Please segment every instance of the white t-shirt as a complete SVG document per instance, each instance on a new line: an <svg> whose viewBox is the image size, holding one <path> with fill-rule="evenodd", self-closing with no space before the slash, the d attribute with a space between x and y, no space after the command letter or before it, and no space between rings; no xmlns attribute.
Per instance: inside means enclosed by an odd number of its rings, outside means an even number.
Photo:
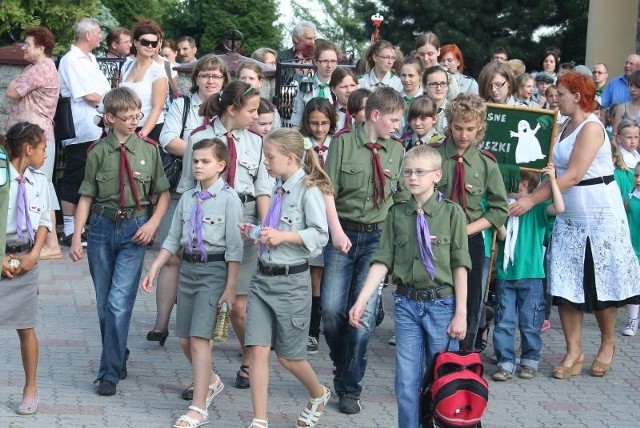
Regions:
<svg viewBox="0 0 640 428"><path fill-rule="evenodd" d="M110 83L98 66L94 55L90 53L86 55L76 46L72 45L69 52L61 58L58 69L61 86L61 96L70 97L76 137L63 141L63 146L95 141L102 135L102 129L95 124L94 119L97 114L96 108L85 101L83 97L92 93L97 93L103 96L110 90Z"/></svg>
<svg viewBox="0 0 640 428"><path fill-rule="evenodd" d="M155 81L162 78L167 79L166 73L163 65L153 61L147 70L143 79L141 82L127 82L126 79L137 61L133 60L125 63L122 68L123 72L121 87L128 87L134 91L138 96L141 99L142 105L141 111L144 115L138 126L141 127L145 125L150 113L152 109L152 101L153 91L152 86ZM164 110L162 110L156 123L164 123Z"/></svg>

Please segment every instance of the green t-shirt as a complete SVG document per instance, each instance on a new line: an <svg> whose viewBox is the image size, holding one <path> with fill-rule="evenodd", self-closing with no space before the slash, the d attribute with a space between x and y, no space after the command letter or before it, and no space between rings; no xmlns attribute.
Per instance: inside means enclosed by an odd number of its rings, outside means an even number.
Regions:
<svg viewBox="0 0 640 428"><path fill-rule="evenodd" d="M0 256L0 260L3 260L5 254L6 240L7 218L9 198L9 189L10 185L9 172L9 157L4 148L0 145L0 232Z"/></svg>
<svg viewBox="0 0 640 428"><path fill-rule="evenodd" d="M550 218L546 211L547 207L551 204L551 201L547 201L534 206L531 210L519 217L519 225L514 254L514 260L513 265L510 261L506 271L503 269L504 251L505 241L497 240L498 246L498 256L496 259L496 278L506 280L533 279L540 279L545 277L543 262L543 244L546 231Z"/></svg>

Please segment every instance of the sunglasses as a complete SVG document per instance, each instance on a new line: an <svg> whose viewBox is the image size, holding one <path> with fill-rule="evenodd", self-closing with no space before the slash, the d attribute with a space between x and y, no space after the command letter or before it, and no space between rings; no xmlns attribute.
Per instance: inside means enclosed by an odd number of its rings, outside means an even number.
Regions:
<svg viewBox="0 0 640 428"><path fill-rule="evenodd" d="M146 47L150 47L155 48L158 46L159 42L159 40L151 40L140 38L138 40L141 46Z"/></svg>

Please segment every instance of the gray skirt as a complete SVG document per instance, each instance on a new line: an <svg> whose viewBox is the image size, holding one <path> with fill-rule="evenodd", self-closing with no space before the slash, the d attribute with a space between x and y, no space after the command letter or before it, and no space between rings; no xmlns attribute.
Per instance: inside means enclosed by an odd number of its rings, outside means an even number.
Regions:
<svg viewBox="0 0 640 428"><path fill-rule="evenodd" d="M245 341L245 346L268 346L273 347L279 357L294 360L301 360L306 359L307 353L306 345L310 320L311 304L311 291L309 270L301 273L292 275L267 276L258 271L254 275L250 288L247 310L247 323Z"/></svg>
<svg viewBox="0 0 640 428"><path fill-rule="evenodd" d="M227 264L223 261L200 263L190 263L183 261L180 268L178 281L176 327L176 336L181 337L198 337L208 339L213 339L218 302L226 287L227 277Z"/></svg>
<svg viewBox="0 0 640 428"><path fill-rule="evenodd" d="M13 279L2 278L0 281L0 326L13 329L26 329L35 327L37 319L37 304L39 273L39 267L36 265L33 270L20 275Z"/></svg>

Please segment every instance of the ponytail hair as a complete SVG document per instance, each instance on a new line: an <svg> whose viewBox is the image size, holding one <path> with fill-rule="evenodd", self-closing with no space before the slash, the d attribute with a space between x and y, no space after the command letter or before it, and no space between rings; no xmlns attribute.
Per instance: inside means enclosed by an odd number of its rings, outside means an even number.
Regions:
<svg viewBox="0 0 640 428"><path fill-rule="evenodd" d="M254 89L251 85L237 80L231 82L220 92L212 95L200 106L199 115L205 117L212 118L217 116L220 117L224 115L228 107L234 106L237 109L242 109L251 98L260 96L259 90Z"/></svg>
<svg viewBox="0 0 640 428"><path fill-rule="evenodd" d="M304 184L308 187L317 186L323 194L333 195L334 191L329 177L320 165L312 144L308 138L304 138L297 130L290 128L280 128L269 133L265 138L265 142L277 146L281 153L285 155L293 154L296 158L301 166L303 166L307 175L304 179Z"/></svg>
<svg viewBox="0 0 640 428"><path fill-rule="evenodd" d="M28 145L34 147L44 140L44 130L36 124L28 122L19 122L11 127L4 136L0 136L0 143L6 148L9 153L10 157L15 158L22 156L23 152L23 146Z"/></svg>

